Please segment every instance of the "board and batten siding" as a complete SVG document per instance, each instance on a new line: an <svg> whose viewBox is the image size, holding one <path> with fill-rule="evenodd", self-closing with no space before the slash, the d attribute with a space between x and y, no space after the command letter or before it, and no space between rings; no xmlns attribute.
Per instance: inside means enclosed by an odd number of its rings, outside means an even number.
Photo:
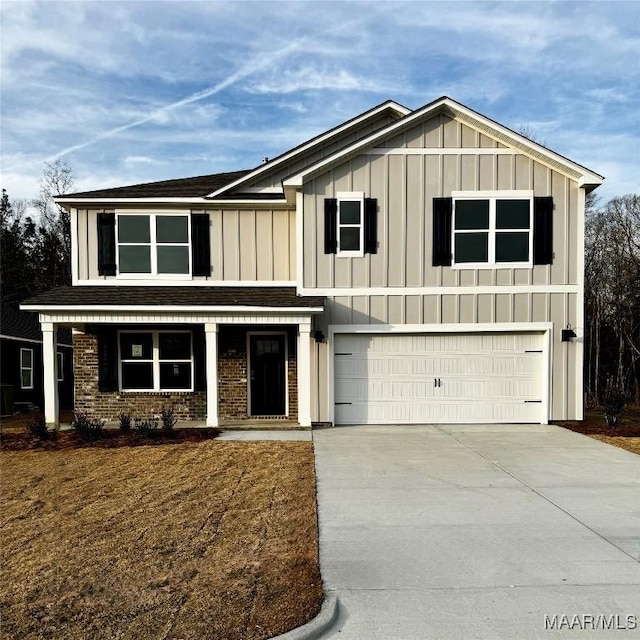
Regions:
<svg viewBox="0 0 640 640"><path fill-rule="evenodd" d="M238 209L207 209L210 219L212 273L210 279L202 279L202 283L226 280L231 281L294 281L296 277L296 244L295 211L290 209ZM77 212L76 228L77 240L78 281L105 280L98 273L97 214L108 209L81 210ZM186 210L185 214L206 212L202 210Z"/></svg>
<svg viewBox="0 0 640 640"><path fill-rule="evenodd" d="M437 116L383 145L389 152L363 153L308 182L304 187L304 246L303 267L305 288L400 287L578 284L581 276L578 272L578 192L579 188L575 181L520 153L486 153L486 149L507 150L503 145L461 123L444 116ZM448 197L454 191L474 191L478 190L533 190L536 196L552 196L554 200L553 264L530 268L460 269L432 266L432 201L434 197ZM378 252L359 258L346 258L324 253L324 199L341 191L361 191L378 201ZM421 148L430 149L444 148L442 154L425 155L402 152ZM447 149L485 149L482 153L447 153Z"/></svg>
<svg viewBox="0 0 640 640"><path fill-rule="evenodd" d="M552 381L550 418L571 419L581 415L581 382L578 378L583 344L561 342L561 331L569 323L576 327L581 294L543 290L547 285L576 285L576 292L582 287L581 234L580 190L576 181L533 159L450 117L439 115L326 172L305 183L303 196L304 222L303 282L305 290L332 289L320 329L328 330L329 325L381 325L431 325L457 323L553 323L551 371ZM450 196L453 191L532 190L536 196L554 197L553 227L553 264L522 268L470 269L432 266L432 198ZM324 253L324 199L343 191L361 191L378 201L378 252L359 258L343 258ZM313 351L313 419L322 422L330 419L330 343L321 343ZM350 288L408 288L385 295L350 294ZM411 293L411 287L447 288L447 292ZM513 292L485 292L493 286L519 287ZM481 292L474 292L475 287L485 287ZM344 296L334 290L344 288ZM525 291L532 284L537 290Z"/></svg>

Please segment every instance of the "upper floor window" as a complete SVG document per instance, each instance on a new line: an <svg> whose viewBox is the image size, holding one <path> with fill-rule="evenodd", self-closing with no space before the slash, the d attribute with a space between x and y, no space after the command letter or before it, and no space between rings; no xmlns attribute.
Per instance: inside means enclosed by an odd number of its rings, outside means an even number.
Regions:
<svg viewBox="0 0 640 640"><path fill-rule="evenodd" d="M117 214L117 265L119 274L186 275L191 274L190 221L190 215L152 213L146 214L121 214Z"/></svg>
<svg viewBox="0 0 640 640"><path fill-rule="evenodd" d="M378 245L377 236L377 200L373 198L365 198L363 192L337 192L337 198L324 198L324 253L335 254L339 257L363 257L366 253L376 254Z"/></svg>
<svg viewBox="0 0 640 640"><path fill-rule="evenodd" d="M105 277L144 278L157 275L171 279L184 279L190 276L210 276L212 271L210 249L210 222L208 213L190 213L182 211L160 212L122 210L115 212L97 212L97 235L98 245L97 258L98 274Z"/></svg>
<svg viewBox="0 0 640 640"><path fill-rule="evenodd" d="M533 266L533 197L527 193L503 193L499 195L469 194L458 192L453 196L453 220L452 231L453 259L452 264L467 267L500 266Z"/></svg>
<svg viewBox="0 0 640 640"><path fill-rule="evenodd" d="M364 194L359 192L349 192L347 193L338 193L337 204L337 255L346 256L363 256L364 234Z"/></svg>

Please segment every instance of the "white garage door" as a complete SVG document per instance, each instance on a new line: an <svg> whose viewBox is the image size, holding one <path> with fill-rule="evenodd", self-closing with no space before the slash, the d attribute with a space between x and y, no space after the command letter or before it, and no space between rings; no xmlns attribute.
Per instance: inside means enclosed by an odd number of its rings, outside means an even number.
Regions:
<svg viewBox="0 0 640 640"><path fill-rule="evenodd" d="M543 421L543 371L544 361L542 333L477 333L473 334L429 334L411 335L335 334L334 386L335 424L371 424L509 422L518 423Z"/></svg>

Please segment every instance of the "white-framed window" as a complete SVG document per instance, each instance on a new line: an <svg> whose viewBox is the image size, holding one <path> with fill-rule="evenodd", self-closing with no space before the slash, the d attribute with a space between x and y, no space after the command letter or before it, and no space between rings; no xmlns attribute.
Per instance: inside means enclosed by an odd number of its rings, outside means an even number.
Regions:
<svg viewBox="0 0 640 640"><path fill-rule="evenodd" d="M29 348L20 348L20 373L21 389L34 389L33 380L34 358L34 350Z"/></svg>
<svg viewBox="0 0 640 640"><path fill-rule="evenodd" d="M364 192L340 192L336 194L337 200L337 214L336 218L337 230L337 256L348 257L362 257L364 253Z"/></svg>
<svg viewBox="0 0 640 640"><path fill-rule="evenodd" d="M118 332L119 366L119 386L121 391L194 391L194 363L191 330L165 330L155 331L133 330L123 330Z"/></svg>
<svg viewBox="0 0 640 640"><path fill-rule="evenodd" d="M186 277L191 275L191 226L190 215L185 213L116 212L117 274L121 277L135 278L160 275L164 277Z"/></svg>
<svg viewBox="0 0 640 640"><path fill-rule="evenodd" d="M453 254L452 266L460 268L507 267L533 267L533 191L501 191L499 192L453 192L452 250Z"/></svg>
<svg viewBox="0 0 640 640"><path fill-rule="evenodd" d="M58 350L56 354L57 362L57 381L60 382L64 381L64 354Z"/></svg>

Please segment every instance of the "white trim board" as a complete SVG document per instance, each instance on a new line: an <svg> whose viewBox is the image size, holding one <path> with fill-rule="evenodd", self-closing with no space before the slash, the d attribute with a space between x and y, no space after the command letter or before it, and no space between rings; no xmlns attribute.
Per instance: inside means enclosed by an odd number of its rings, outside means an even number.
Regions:
<svg viewBox="0 0 640 640"><path fill-rule="evenodd" d="M72 312L45 312L40 314L41 323L58 324L147 324L205 324L212 323L216 324L277 325L285 324L290 325L311 325L311 315L303 312L297 314L251 313L244 314L236 313L179 313L125 312L94 312L85 310Z"/></svg>
<svg viewBox="0 0 640 640"><path fill-rule="evenodd" d="M82 286L143 286L147 287L168 286L176 286L183 287L188 286L211 287L296 287L297 282L294 280L278 281L256 280L257 281L245 280L235 281L229 280L193 279L197 277L188 276L188 279L176 279L167 280L148 278L150 279L140 279L126 278L114 276L106 276L99 279L89 279L76 281L73 285Z"/></svg>
<svg viewBox="0 0 640 640"><path fill-rule="evenodd" d="M124 311L129 312L133 311L141 314L167 312L179 314L190 313L207 313L211 314L224 313L257 313L261 314L272 313L282 314L287 313L303 314L308 313L318 313L323 311L324 307L284 307L250 306L235 305L231 306L215 306L211 305L205 306L170 306L160 305L156 306L142 305L22 305L21 310L38 311L42 313L47 313L63 311L77 311L81 313L92 312L107 312L116 313Z"/></svg>
<svg viewBox="0 0 640 640"><path fill-rule="evenodd" d="M335 333L370 333L374 334L397 333L464 333L487 332L543 332L553 330L553 322L515 322L513 323L455 323L437 324L433 323L423 324L379 324L373 325L351 324L341 325L337 324L329 325L327 334L332 338Z"/></svg>
<svg viewBox="0 0 640 640"><path fill-rule="evenodd" d="M446 295L457 294L461 295L478 294L531 293L557 293L578 294L581 290L580 285L576 284L556 285L493 285L479 286L475 285L463 286L400 287L320 288L303 287L298 289L298 295L307 296L340 297L367 296L375 296Z"/></svg>
<svg viewBox="0 0 640 640"><path fill-rule="evenodd" d="M97 203L129 204L133 205L138 204L191 204L206 205L210 208L214 209L222 205L227 206L248 205L246 204L257 205L271 204L286 205L288 201L284 198L280 198L271 200L246 198L222 199L212 199L208 197L143 197L139 198L131 197L60 197L53 200L58 204L74 204Z"/></svg>
<svg viewBox="0 0 640 640"><path fill-rule="evenodd" d="M512 155L523 154L519 150L511 148L499 147L480 147L476 148L460 147L444 147L440 148L436 147L425 148L419 147L408 147L404 148L400 147L395 148L375 147L364 151L363 150L362 155L444 155Z"/></svg>

